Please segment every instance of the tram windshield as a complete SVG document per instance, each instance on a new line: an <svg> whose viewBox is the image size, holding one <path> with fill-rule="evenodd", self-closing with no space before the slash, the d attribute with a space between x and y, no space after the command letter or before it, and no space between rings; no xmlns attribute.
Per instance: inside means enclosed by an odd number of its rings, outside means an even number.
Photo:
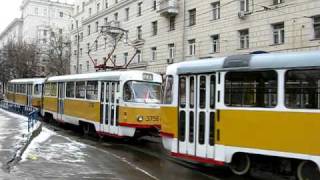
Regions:
<svg viewBox="0 0 320 180"><path fill-rule="evenodd" d="M158 104L160 103L161 89L161 85L158 83L147 82L135 81L128 81L124 86L124 101L130 102L143 103L154 103Z"/></svg>

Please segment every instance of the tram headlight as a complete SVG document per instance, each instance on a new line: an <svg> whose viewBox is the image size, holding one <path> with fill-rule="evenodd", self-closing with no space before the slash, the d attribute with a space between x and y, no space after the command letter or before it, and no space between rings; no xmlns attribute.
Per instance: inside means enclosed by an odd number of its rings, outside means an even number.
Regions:
<svg viewBox="0 0 320 180"><path fill-rule="evenodd" d="M143 116L139 115L137 118L138 123L139 122L142 122L144 120Z"/></svg>

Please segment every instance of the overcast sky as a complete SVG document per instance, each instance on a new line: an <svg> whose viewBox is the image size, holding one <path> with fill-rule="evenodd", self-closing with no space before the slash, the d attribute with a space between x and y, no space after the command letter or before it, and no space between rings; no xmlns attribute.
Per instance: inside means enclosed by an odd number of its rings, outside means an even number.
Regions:
<svg viewBox="0 0 320 180"><path fill-rule="evenodd" d="M4 0L0 1L0 33L7 27L14 18L19 18L21 15L20 10L19 10L22 0ZM65 2L72 3L76 1L77 0L60 0L60 2ZM53 0L55 1L57 0Z"/></svg>

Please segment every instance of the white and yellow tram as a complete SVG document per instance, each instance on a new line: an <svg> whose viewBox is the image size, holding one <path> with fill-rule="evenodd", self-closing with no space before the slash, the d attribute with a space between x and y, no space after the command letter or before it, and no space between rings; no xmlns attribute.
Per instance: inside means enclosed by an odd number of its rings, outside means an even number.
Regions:
<svg viewBox="0 0 320 180"><path fill-rule="evenodd" d="M87 131L92 130L102 136L107 135L117 137L131 137L138 134L150 133L153 129L157 131L160 127L160 102L162 77L157 74L140 71L111 71L109 72L103 72L75 75L70 75L51 77L45 82L43 104L43 111L42 113L45 118L52 118L64 123L68 123L81 126Z"/></svg>
<svg viewBox="0 0 320 180"><path fill-rule="evenodd" d="M216 58L178 63L169 66L167 70L163 104L161 108L161 134L164 147L171 152L172 156L179 158L220 165L229 165L232 171L240 176L248 173L252 165L257 165L261 159L287 165L293 171L297 170L298 179L319 179L320 154L320 52L307 52L305 53L285 53L246 55L237 55L224 58Z"/></svg>
<svg viewBox="0 0 320 180"><path fill-rule="evenodd" d="M32 106L38 108L42 107L41 106L41 102L43 84L45 80L45 78L27 78L23 79L14 79L8 82L7 87L6 95L6 99L7 101L15 103L22 106Z"/></svg>

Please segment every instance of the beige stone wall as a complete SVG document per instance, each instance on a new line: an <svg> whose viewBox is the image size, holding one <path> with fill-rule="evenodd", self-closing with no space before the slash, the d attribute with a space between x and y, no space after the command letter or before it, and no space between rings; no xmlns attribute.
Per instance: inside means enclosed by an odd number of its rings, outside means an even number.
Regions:
<svg viewBox="0 0 320 180"><path fill-rule="evenodd" d="M220 0L220 19L213 20L211 3L218 1L216 0L205 1L203 0L177 0L178 6L178 13L176 17L175 30L169 32L169 21L168 17L161 16L159 12L152 10L153 0L120 0L116 5L113 0L109 0L109 7L105 8L106 0L91 0L86 2L84 11L82 11L82 2L79 1L79 13L75 12L75 17L79 22L79 31L84 33L84 38L80 45L82 52L79 63L82 67L82 73L95 71L93 66L87 54L87 43L93 44L99 34L95 32L95 22L99 20L99 25L103 25L104 18L108 17L109 22L114 19L114 14L118 13L120 23L120 27L129 31L129 40L135 40L137 35L137 26L142 26L142 38L146 41L141 50L143 55L141 66L144 69L156 72L164 73L169 55L168 44L174 43L176 49L174 62L210 57L218 57L241 53L247 53L260 50L274 52L302 51L319 50L320 41L314 39L313 22L312 16L316 15L320 15L320 1L306 0L284 0L284 3L277 5L273 5L271 0L249 0L249 13L244 17L239 19L240 1ZM273 31L272 24L284 21L285 36L285 40L284 44L278 45L273 45ZM99 41L99 48L97 51L93 50L92 55L100 64L111 48L104 48L104 41L102 37ZM127 52L130 58L133 54L133 49L121 43L115 52L119 64L123 64L123 54ZM249 49L240 49L240 43L238 30L249 29ZM220 51L217 53L212 53L212 43L211 36L218 33L220 37ZM189 10L196 8L196 24L193 26L189 26ZM194 56L189 56L189 49L188 40L195 39L196 43L196 52ZM152 36L152 21L158 21L158 35ZM76 59L76 55L72 55L71 72L75 74ZM74 53L77 48L74 36L77 34L77 28L74 27L72 48ZM152 54L151 47L157 47L157 57L155 61L151 60ZM142 2L142 16L137 16L137 3ZM130 17L129 21L125 21L125 9L130 8ZM87 25L91 26L91 35L87 36ZM100 11L97 12L96 4L100 2ZM90 17L89 15L89 8L93 9ZM87 62L89 62L89 67L87 70ZM160 0L156 3L159 4Z"/></svg>

